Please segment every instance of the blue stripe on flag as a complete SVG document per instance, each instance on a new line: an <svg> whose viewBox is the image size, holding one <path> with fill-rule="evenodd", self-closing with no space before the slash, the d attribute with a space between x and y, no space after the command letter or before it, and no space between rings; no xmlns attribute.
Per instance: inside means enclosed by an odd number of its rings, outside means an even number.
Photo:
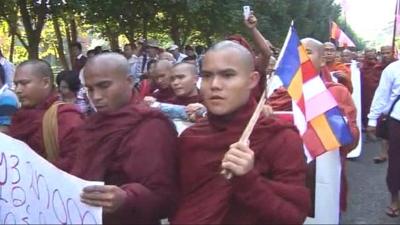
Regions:
<svg viewBox="0 0 400 225"><path fill-rule="evenodd" d="M336 106L325 113L325 115L330 126L334 134L339 142L340 142L341 146L349 144L353 141L353 138L348 125L342 116L340 111L338 107Z"/></svg>
<svg viewBox="0 0 400 225"><path fill-rule="evenodd" d="M285 53L284 54L280 60L275 73L279 76L283 83L285 88L287 88L290 84L292 79L301 65L300 60L298 49L298 47L300 43L299 38L294 28L292 26L292 30L290 38L287 43L285 49L280 50Z"/></svg>

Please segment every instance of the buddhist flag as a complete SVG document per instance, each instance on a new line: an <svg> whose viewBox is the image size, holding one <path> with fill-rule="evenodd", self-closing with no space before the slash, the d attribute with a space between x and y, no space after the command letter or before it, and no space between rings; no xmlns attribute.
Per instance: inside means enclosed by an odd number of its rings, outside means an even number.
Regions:
<svg viewBox="0 0 400 225"><path fill-rule="evenodd" d="M334 40L337 44L338 47L356 47L354 43L339 27L335 22L331 22L331 33L330 38Z"/></svg>
<svg viewBox="0 0 400 225"><path fill-rule="evenodd" d="M348 126L339 109L336 101L319 76L299 39L293 24L290 28L276 66L276 74L279 76L293 101L293 111L295 124L298 128L310 157L314 158L327 151L336 149L341 146L351 143L353 139Z"/></svg>

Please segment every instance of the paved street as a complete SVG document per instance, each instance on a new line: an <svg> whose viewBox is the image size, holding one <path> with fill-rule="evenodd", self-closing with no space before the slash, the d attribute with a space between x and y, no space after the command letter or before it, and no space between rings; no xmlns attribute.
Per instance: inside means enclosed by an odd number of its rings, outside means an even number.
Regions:
<svg viewBox="0 0 400 225"><path fill-rule="evenodd" d="M400 224L400 217L395 218L391 218L386 215L384 211L389 203L389 195L386 186L385 179L387 164L387 162L380 164L374 164L372 160L378 153L380 148L379 142L370 142L368 143L364 143L362 154L359 158L354 161L347 160L347 172L349 184L349 188L348 209L346 213L342 215L341 224Z"/></svg>

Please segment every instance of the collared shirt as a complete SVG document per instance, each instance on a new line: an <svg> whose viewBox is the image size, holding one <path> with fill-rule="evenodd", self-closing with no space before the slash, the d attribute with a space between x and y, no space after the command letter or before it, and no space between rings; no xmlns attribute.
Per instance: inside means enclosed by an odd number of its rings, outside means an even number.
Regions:
<svg viewBox="0 0 400 225"><path fill-rule="evenodd" d="M369 121L368 126L376 127L378 117L383 113L388 113L391 107L395 100L400 94L400 60L392 63L383 70L380 80L378 88L377 88L371 105L370 112L368 115ZM395 105L392 112L389 116L395 119L400 121L400 100Z"/></svg>

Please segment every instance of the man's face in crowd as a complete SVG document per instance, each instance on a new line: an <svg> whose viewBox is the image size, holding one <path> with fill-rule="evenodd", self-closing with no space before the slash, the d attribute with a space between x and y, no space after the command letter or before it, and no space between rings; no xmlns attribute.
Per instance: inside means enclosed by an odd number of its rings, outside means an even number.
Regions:
<svg viewBox="0 0 400 225"><path fill-rule="evenodd" d="M352 52L348 51L343 51L341 57L341 61L344 63L351 63L352 57Z"/></svg>
<svg viewBox="0 0 400 225"><path fill-rule="evenodd" d="M157 56L158 52L158 48L152 47L148 47L146 50L148 54L151 58L155 58Z"/></svg>
<svg viewBox="0 0 400 225"><path fill-rule="evenodd" d="M156 65L152 76L155 83L157 87L158 88L163 90L169 88L171 79L170 81L171 68L172 66L171 65L167 65L167 64L164 60L159 62Z"/></svg>
<svg viewBox="0 0 400 225"><path fill-rule="evenodd" d="M393 60L393 56L392 47L390 46L386 46L381 48L382 62L386 63L387 62L391 62Z"/></svg>
<svg viewBox="0 0 400 225"><path fill-rule="evenodd" d="M196 68L192 65L184 63L185 64L180 64L176 66L172 69L171 78L171 86L176 96L181 97L189 97L194 95L197 94L197 89L196 85L197 79Z"/></svg>
<svg viewBox="0 0 400 225"><path fill-rule="evenodd" d="M125 45L124 48L124 52L123 52L125 57L128 59L130 59L132 56L134 52L133 51L132 47L129 45Z"/></svg>
<svg viewBox="0 0 400 225"><path fill-rule="evenodd" d="M87 88L89 96L98 112L108 112L117 110L129 103L132 94L133 82L130 76L124 74L115 67L112 62L101 61L97 61L90 64L85 67L84 72L85 84Z"/></svg>
<svg viewBox="0 0 400 225"><path fill-rule="evenodd" d="M17 68L14 79L16 96L17 95L22 106L29 108L34 107L43 102L47 97L51 88L51 83L50 78L36 73L38 72L34 69L34 65L27 65Z"/></svg>
<svg viewBox="0 0 400 225"><path fill-rule="evenodd" d="M241 56L239 51L232 48L217 50L212 50L206 53L203 63L201 75L202 76L201 89L201 93L203 96L205 105L208 111L216 115L226 115L238 110L241 106L245 105L250 97L251 89L255 87L259 79L258 73L252 71L251 66L247 65Z"/></svg>
<svg viewBox="0 0 400 225"><path fill-rule="evenodd" d="M375 64L377 59L377 55L375 50L369 50L365 52L364 57L365 62L369 64Z"/></svg>
<svg viewBox="0 0 400 225"><path fill-rule="evenodd" d="M325 43L324 46L324 56L325 62L330 63L330 62L334 62L335 60L336 54L336 50L334 45L330 43Z"/></svg>
<svg viewBox="0 0 400 225"><path fill-rule="evenodd" d="M76 57L81 54L81 50L77 47L75 46L73 47L72 48L72 54Z"/></svg>

